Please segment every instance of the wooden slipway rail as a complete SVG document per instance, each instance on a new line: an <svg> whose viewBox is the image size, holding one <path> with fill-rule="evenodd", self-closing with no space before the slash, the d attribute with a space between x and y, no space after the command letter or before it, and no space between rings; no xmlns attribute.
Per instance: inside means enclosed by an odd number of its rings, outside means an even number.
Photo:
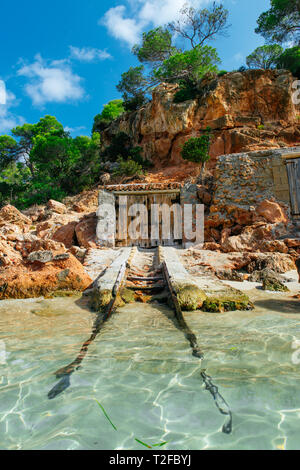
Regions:
<svg viewBox="0 0 300 470"><path fill-rule="evenodd" d="M114 310L119 291L126 279L127 271L130 265L130 258L132 257L133 249L128 259L122 263L112 290L112 297L110 301L103 311L99 312L98 313L94 323L91 335L82 345L79 353L75 360L68 365L60 369L55 372L56 378L61 380L48 392L48 398L52 399L61 393L70 386L70 377L75 370L77 370L88 352L89 345L92 343L100 332L104 324L110 317Z"/></svg>
<svg viewBox="0 0 300 470"><path fill-rule="evenodd" d="M166 262L163 257L163 253L159 247L159 255L162 265L163 272L169 292L170 298L179 327L184 334L187 340L189 341L193 356L194 356L202 360L204 356L199 346L195 335L186 323L180 306L178 301L176 292L173 286ZM222 428L222 432L229 435L232 431L232 413L228 404L219 392L218 387L213 384L211 376L207 375L205 369L202 369L200 373L206 388L211 394L220 413L228 416Z"/></svg>
<svg viewBox="0 0 300 470"><path fill-rule="evenodd" d="M114 283L112 284L112 273L116 272L116 265L114 261L112 264L113 268L103 277L105 288L108 284L113 285L111 292L111 299L106 307L98 314L94 323L92 332L89 338L84 342L76 359L68 365L55 372L56 378L61 380L48 392L48 398L52 399L64 391L70 384L70 377L73 372L79 368L88 351L89 346L95 339L100 332L104 324L115 310L117 298L121 288L125 285L137 291L144 290L148 292L152 290L160 290L165 289L172 304L179 329L183 332L190 345L193 355L201 360L203 359L203 353L198 345L196 337L185 321L169 271L168 264L164 258L163 251L160 246L157 250L142 250L138 251L136 247L132 249L126 261L123 261L120 267ZM210 392L220 413L228 417L221 430L228 435L232 430L232 414L230 408L218 390L218 387L214 385L210 377L203 368L200 373L206 389ZM101 295L101 278L97 280L96 288ZM121 261L125 255L121 253ZM133 281L137 282L136 288Z"/></svg>

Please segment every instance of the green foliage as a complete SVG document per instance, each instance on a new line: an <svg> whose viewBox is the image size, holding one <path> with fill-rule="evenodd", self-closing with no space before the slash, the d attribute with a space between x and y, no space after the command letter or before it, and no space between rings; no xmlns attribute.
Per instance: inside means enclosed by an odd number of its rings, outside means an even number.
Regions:
<svg viewBox="0 0 300 470"><path fill-rule="evenodd" d="M121 157L119 157L117 161L118 163L118 167L113 171L113 175L116 176L126 176L130 177L142 175L143 174L143 170L142 165L141 165L135 161L130 157L126 160L125 160Z"/></svg>
<svg viewBox="0 0 300 470"><path fill-rule="evenodd" d="M73 194L79 191L95 181L96 172L100 162L99 155L99 137L95 133L92 138L86 137L77 137L73 139L68 135L58 135L54 133L37 136L34 141L34 146L31 153L31 157L39 174L48 176L67 194ZM76 181L76 185L74 187L74 181Z"/></svg>
<svg viewBox="0 0 300 470"><path fill-rule="evenodd" d="M179 20L163 27L159 27L143 33L142 45L134 45L132 51L139 61L150 68L147 75L144 66L131 67L127 72L123 73L117 88L123 95L125 111L133 111L144 105L147 101L147 94L152 87L162 82L177 83L181 84L181 90L176 94L175 102L179 103L196 97L195 84L203 75L209 72L213 73L217 72L217 65L220 61L216 50L203 44L214 39L219 35L225 35L228 28L228 10L214 1L212 7L197 10L187 4L180 10ZM183 51L174 46L172 41L178 39L184 40L185 46L188 39L193 49Z"/></svg>
<svg viewBox="0 0 300 470"><path fill-rule="evenodd" d="M0 172L0 206L7 204L19 205L19 202L22 198L22 194L26 191L28 182L30 179L30 172L28 168L21 162L8 164L5 169Z"/></svg>
<svg viewBox="0 0 300 470"><path fill-rule="evenodd" d="M191 85L195 85L199 79L209 72L212 73L217 71L217 65L220 61L216 49L209 46L204 46L202 47L198 46L186 52L175 54L163 62L162 66L154 71L154 75L158 81L180 82Z"/></svg>
<svg viewBox="0 0 300 470"><path fill-rule="evenodd" d="M100 132L106 128L110 123L121 115L125 110L123 104L123 100L119 99L111 101L103 107L102 113L95 116L94 121L93 128L92 132Z"/></svg>
<svg viewBox="0 0 300 470"><path fill-rule="evenodd" d="M145 169L150 167L151 163L143 158L142 153L142 147L138 146L134 147L131 144L131 140L129 136L124 132L120 132L113 137L110 145L104 149L101 156L103 160L114 162L118 161L121 158L124 162L130 159Z"/></svg>
<svg viewBox="0 0 300 470"><path fill-rule="evenodd" d="M0 136L0 203L10 202L21 209L33 204L39 204L47 202L50 198L60 200L68 195L76 193L91 186L97 181L100 167L100 137L98 133L93 134L92 138L82 136L74 139L65 131L62 125L53 116L45 116L36 124L25 124L12 130L15 139L9 136Z"/></svg>
<svg viewBox="0 0 300 470"><path fill-rule="evenodd" d="M186 3L180 11L180 19L169 24L169 29L175 34L186 40L190 41L192 48L199 46L203 46L206 42L214 39L219 35L225 35L230 25L227 24L229 12L223 5L213 2L213 4L210 8L206 8L197 10Z"/></svg>
<svg viewBox="0 0 300 470"><path fill-rule="evenodd" d="M133 96L129 96L128 94L124 93L124 106L126 111L131 112L135 111L141 107L148 101L146 97L146 92L142 91Z"/></svg>
<svg viewBox="0 0 300 470"><path fill-rule="evenodd" d="M218 77L221 77L227 74L228 72L226 70L222 70L218 72Z"/></svg>
<svg viewBox="0 0 300 470"><path fill-rule="evenodd" d="M35 137L48 133L57 133L64 134L64 129L62 124L58 122L56 118L52 116L46 115L45 117L40 119L40 121L36 124L29 124L25 123L24 125L18 126L11 131L12 135L17 139L18 145L14 152L16 159L20 159L24 160L26 165L30 170L33 177L35 173L34 170L34 166L31 160L30 155L31 150L33 146L33 142Z"/></svg>
<svg viewBox="0 0 300 470"><path fill-rule="evenodd" d="M246 59L247 66L250 68L259 69L272 69L276 68L279 57L283 54L283 49L280 45L276 44L266 45L256 48L253 53L249 55Z"/></svg>
<svg viewBox="0 0 300 470"><path fill-rule="evenodd" d="M261 124L262 125L258 125L257 128L259 130L264 130L265 126Z"/></svg>
<svg viewBox="0 0 300 470"><path fill-rule="evenodd" d="M5 135L1 136L0 137L0 171L4 169L18 158L18 145L15 139L14 140L11 136Z"/></svg>
<svg viewBox="0 0 300 470"><path fill-rule="evenodd" d="M296 46L292 48L286 49L278 59L277 66L278 68L290 70L294 76L300 78L300 46Z"/></svg>
<svg viewBox="0 0 300 470"><path fill-rule="evenodd" d="M127 112L127 110L131 111L134 110L134 105L140 106L146 102L145 88L148 84L147 80L144 76L144 66L138 66L136 67L132 67L126 72L121 75L121 80L117 86L117 90L123 93L124 107Z"/></svg>
<svg viewBox="0 0 300 470"><path fill-rule="evenodd" d="M90 138L86 136L79 136L74 139L74 145L78 150L80 154L80 158L76 162L72 171L75 178L77 182L78 188L74 188L72 190L73 194L75 189L75 192L81 191L90 187L95 184L98 180L100 169L101 160L100 157L100 135L97 133L93 133L92 137Z"/></svg>
<svg viewBox="0 0 300 470"><path fill-rule="evenodd" d="M182 148L181 155L183 159L196 163L201 163L203 164L210 159L209 152L210 143L211 139L210 128L207 128L204 134L199 137L191 138L185 142Z"/></svg>
<svg viewBox="0 0 300 470"><path fill-rule="evenodd" d="M190 85L183 85L176 93L174 96L173 102L176 103L180 103L188 100L192 100L196 98L197 96L197 90L194 86Z"/></svg>
<svg viewBox="0 0 300 470"><path fill-rule="evenodd" d="M178 49L172 45L172 36L169 30L162 27L157 28L143 33L142 44L141 46L135 45L132 50L132 53L137 56L138 60L142 63L150 64L148 65L152 66L156 66L158 65L173 54L179 51Z"/></svg>
<svg viewBox="0 0 300 470"><path fill-rule="evenodd" d="M255 30L256 33L260 34L269 42L277 42L282 43L290 41L296 44L300 45L300 4L299 0L271 0L271 8L267 11L261 14L257 22L258 26Z"/></svg>
<svg viewBox="0 0 300 470"><path fill-rule="evenodd" d="M22 194L21 193L16 202L16 206L21 209L29 207L36 204L44 204L50 199L61 201L68 193L61 188L49 175L37 175L34 180L32 180L30 184Z"/></svg>
<svg viewBox="0 0 300 470"><path fill-rule="evenodd" d="M119 156L124 158L128 158L131 149L130 147L131 143L130 138L127 134L123 132L119 132L118 134L114 135L111 141L111 144L105 148L105 149L102 153L102 158L111 162L115 162Z"/></svg>
<svg viewBox="0 0 300 470"><path fill-rule="evenodd" d="M110 101L107 105L105 105L101 114L102 118L107 121L111 121L115 119L121 114L124 112L123 101L119 99L118 99Z"/></svg>

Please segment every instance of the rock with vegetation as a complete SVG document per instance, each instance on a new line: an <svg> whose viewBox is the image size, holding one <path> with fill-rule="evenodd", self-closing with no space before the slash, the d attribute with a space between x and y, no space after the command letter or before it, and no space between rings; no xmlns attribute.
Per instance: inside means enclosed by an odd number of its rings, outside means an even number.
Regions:
<svg viewBox="0 0 300 470"><path fill-rule="evenodd" d="M207 297L203 303L202 310L208 312L220 313L228 311L247 310L252 310L254 307L250 300L248 296L242 292L228 287L225 292L223 290L219 292L215 291L211 292L212 293L206 291Z"/></svg>
<svg viewBox="0 0 300 470"><path fill-rule="evenodd" d="M232 72L217 78L203 78L198 84L198 98L180 103L174 103L174 97L179 88L176 84L161 84L153 91L152 100L141 109L130 114L124 113L102 132L102 146L109 146L116 135L122 131L131 138L132 145L139 145L142 149L143 157L154 163L157 167L184 164L181 154L183 144L192 137L203 135L207 127L212 128L212 135L208 168L214 168L217 155L272 148L279 148L284 142L289 146L298 142L300 138L300 124L297 118L297 105L292 102L292 85L295 80L289 71L275 70L247 70L243 72ZM288 127L289 136L279 134ZM253 100L253 89L256 89L256 100ZM257 127L264 123L263 130ZM231 98L238 95L238 101Z"/></svg>
<svg viewBox="0 0 300 470"><path fill-rule="evenodd" d="M125 303L134 303L136 299L135 300L135 295L134 291L125 287L122 287L120 290L120 295L122 299Z"/></svg>
<svg viewBox="0 0 300 470"><path fill-rule="evenodd" d="M285 286L283 282L283 278L277 273L268 268L266 268L260 271L254 271L251 275L248 280L250 281L257 282L262 282L263 291L264 290L275 291L279 291L286 292L290 290Z"/></svg>
<svg viewBox="0 0 300 470"><path fill-rule="evenodd" d="M194 284L188 284L184 283L180 284L175 282L174 287L177 297L178 302L180 306L183 311L190 311L197 310L201 308L206 298L206 294L199 288Z"/></svg>

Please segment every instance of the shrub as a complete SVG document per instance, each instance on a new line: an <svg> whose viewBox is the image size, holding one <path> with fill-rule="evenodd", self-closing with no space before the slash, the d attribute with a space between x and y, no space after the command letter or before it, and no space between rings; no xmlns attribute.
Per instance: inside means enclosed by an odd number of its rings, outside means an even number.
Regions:
<svg viewBox="0 0 300 470"><path fill-rule="evenodd" d="M136 162L130 157L126 160L125 161L122 157L118 157L117 161L118 163L118 167L113 170L113 175L116 176L139 176L143 174L143 170L142 166L138 163Z"/></svg>
<svg viewBox="0 0 300 470"><path fill-rule="evenodd" d="M181 155L183 159L196 163L204 163L209 160L210 156L209 155L209 149L211 137L210 130L212 129L207 128L202 136L198 137L192 138L185 142L182 148Z"/></svg>
<svg viewBox="0 0 300 470"><path fill-rule="evenodd" d="M209 150L211 138L211 128L207 127L204 134L199 137L193 138L193 137L184 143L181 153L182 158L192 162L201 164L200 179L204 173L205 163L210 159Z"/></svg>
<svg viewBox="0 0 300 470"><path fill-rule="evenodd" d="M189 86L183 86L178 90L174 96L173 102L175 103L179 103L190 100L194 100L197 96L197 91L195 87Z"/></svg>

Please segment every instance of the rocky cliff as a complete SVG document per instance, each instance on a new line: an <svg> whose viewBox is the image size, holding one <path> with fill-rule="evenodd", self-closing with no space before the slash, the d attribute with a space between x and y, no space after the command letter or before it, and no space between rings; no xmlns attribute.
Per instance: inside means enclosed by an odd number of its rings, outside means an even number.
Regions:
<svg viewBox="0 0 300 470"><path fill-rule="evenodd" d="M214 167L217 156L225 154L291 146L300 142L300 107L295 105L292 100L293 89L292 85L295 80L288 71L280 70L273 71L249 70L243 72L233 72L217 78L203 80L199 85L199 95L197 99L177 104L172 101L179 85L162 84L153 91L152 101L134 113L125 113L103 132L102 139L104 145L108 145L114 135L121 131L131 135L134 144L143 147L145 157L153 162L157 168L183 164L180 153L183 144L190 136L198 136L208 125L213 131L213 138L210 151L211 157L210 166Z"/></svg>

